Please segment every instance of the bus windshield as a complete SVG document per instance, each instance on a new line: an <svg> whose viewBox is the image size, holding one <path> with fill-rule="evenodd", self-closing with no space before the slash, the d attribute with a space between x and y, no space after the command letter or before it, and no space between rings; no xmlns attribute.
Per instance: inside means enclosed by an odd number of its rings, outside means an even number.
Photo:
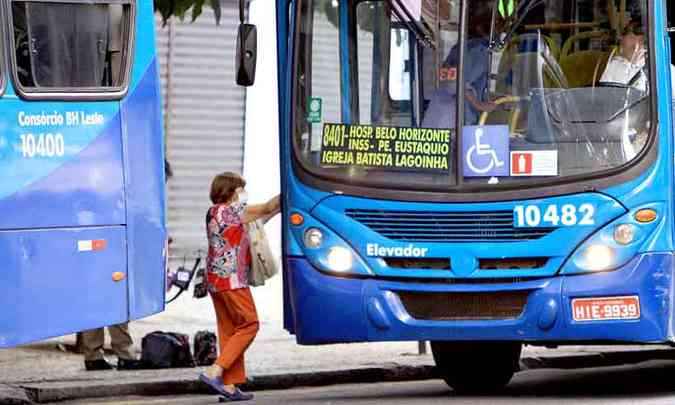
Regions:
<svg viewBox="0 0 675 405"><path fill-rule="evenodd" d="M624 166L643 155L651 133L651 98L646 0L489 0L468 2L463 28L459 0L304 0L298 7L295 67L295 114L293 142L296 160L305 171L340 182L401 189L452 190L460 183L494 187L501 184L529 185L566 177L591 175Z"/></svg>

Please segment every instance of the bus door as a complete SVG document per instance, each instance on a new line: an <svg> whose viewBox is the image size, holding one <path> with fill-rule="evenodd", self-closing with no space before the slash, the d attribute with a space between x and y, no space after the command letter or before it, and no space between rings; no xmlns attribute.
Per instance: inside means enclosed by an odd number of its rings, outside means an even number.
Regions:
<svg viewBox="0 0 675 405"><path fill-rule="evenodd" d="M37 2L12 0L3 11L3 26L7 28L3 44L8 71L2 72L5 86L0 102L0 253L3 261L0 291L0 348L81 330L123 322L128 319L126 216L120 100L125 93L129 74L134 8L130 1L99 1Z"/></svg>
<svg viewBox="0 0 675 405"><path fill-rule="evenodd" d="M667 15L667 27L675 27L675 7L671 6L669 1L665 1L663 2ZM670 46L671 63L672 63L672 59L675 54L675 41L673 41L673 37L674 33L669 30L669 34L668 36L670 40L669 46Z"/></svg>

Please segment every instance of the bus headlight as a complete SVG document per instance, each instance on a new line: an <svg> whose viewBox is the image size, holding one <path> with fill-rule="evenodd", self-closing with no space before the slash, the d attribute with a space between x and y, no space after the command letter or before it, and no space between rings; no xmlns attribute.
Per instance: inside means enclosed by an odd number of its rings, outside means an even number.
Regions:
<svg viewBox="0 0 675 405"><path fill-rule="evenodd" d="M620 224L615 228L614 233L614 240L618 243L622 245L627 245L633 242L635 235L635 226L631 224Z"/></svg>
<svg viewBox="0 0 675 405"><path fill-rule="evenodd" d="M614 250L606 245L590 245L583 253L585 265L584 267L588 270L593 271L600 271L610 269L614 262Z"/></svg>
<svg viewBox="0 0 675 405"><path fill-rule="evenodd" d="M293 253L294 256L304 256L316 270L329 274L333 274L342 277L350 275L361 275L365 276L373 274L367 263L360 254L357 246L352 245L344 239L344 235L340 235L326 224L320 222L310 214L296 209L295 211L305 219L301 225L293 225L289 218L288 227L294 238L296 249Z"/></svg>
<svg viewBox="0 0 675 405"><path fill-rule="evenodd" d="M659 239L658 225L663 221L659 220L647 223L640 223L635 217L637 212L647 209L657 212L663 210L664 203L651 203L636 208L616 219L598 230L580 245L563 267L562 274L578 274L582 273L615 270L627 264L640 253L654 250L653 241Z"/></svg>
<svg viewBox="0 0 675 405"><path fill-rule="evenodd" d="M335 246L330 249L327 256L327 261L328 265L333 271L340 272L345 272L351 270L353 264L353 260L352 253L346 248L339 246Z"/></svg>
<svg viewBox="0 0 675 405"><path fill-rule="evenodd" d="M323 239L323 234L320 229L316 228L310 228L305 231L304 236L304 243L306 247L314 249L318 248L322 245Z"/></svg>

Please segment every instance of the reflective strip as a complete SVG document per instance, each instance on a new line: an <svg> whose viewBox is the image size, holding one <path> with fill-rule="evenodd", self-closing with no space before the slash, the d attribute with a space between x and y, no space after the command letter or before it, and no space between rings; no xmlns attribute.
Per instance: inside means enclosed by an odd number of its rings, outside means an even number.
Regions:
<svg viewBox="0 0 675 405"><path fill-rule="evenodd" d="M89 251L98 251L106 249L107 244L106 240L102 239L98 240L79 240L77 245L78 247L78 251L82 252Z"/></svg>

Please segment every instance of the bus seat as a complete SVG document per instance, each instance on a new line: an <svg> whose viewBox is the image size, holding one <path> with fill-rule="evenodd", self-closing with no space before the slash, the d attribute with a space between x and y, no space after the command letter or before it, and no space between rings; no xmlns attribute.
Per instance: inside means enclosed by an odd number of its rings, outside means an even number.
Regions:
<svg viewBox="0 0 675 405"><path fill-rule="evenodd" d="M550 87L560 87L559 80L565 77L557 61L559 51L555 42L547 36L536 33L527 33L514 38L505 51L500 63L496 90L498 94L522 97L526 98L531 88Z"/></svg>
<svg viewBox="0 0 675 405"><path fill-rule="evenodd" d="M499 72L497 76L496 95L503 97L519 97L524 103L513 104L490 114L486 121L488 124L509 122L513 132L524 132L527 120L528 108L526 101L532 88L552 87L557 88L565 86L564 75L556 59L559 52L559 48L554 40L537 32L518 35L512 40L503 55L499 65Z"/></svg>
<svg viewBox="0 0 675 405"><path fill-rule="evenodd" d="M597 81L604 70L608 61L609 56L609 52L596 51L592 50L586 51L579 51L560 59L560 66L565 75L569 88L592 86Z"/></svg>
<svg viewBox="0 0 675 405"><path fill-rule="evenodd" d="M606 31L585 31L574 35L568 38L563 45L560 54L560 60L568 56L574 52L574 45L583 40L593 39L606 40L610 39L610 33Z"/></svg>
<svg viewBox="0 0 675 405"><path fill-rule="evenodd" d="M575 45L584 40L606 40L610 38L610 34L605 31L586 31L572 36L566 40L562 48L559 59L561 68L567 78L568 88L583 87L592 85L603 72L609 57L609 52L598 50L574 50Z"/></svg>

